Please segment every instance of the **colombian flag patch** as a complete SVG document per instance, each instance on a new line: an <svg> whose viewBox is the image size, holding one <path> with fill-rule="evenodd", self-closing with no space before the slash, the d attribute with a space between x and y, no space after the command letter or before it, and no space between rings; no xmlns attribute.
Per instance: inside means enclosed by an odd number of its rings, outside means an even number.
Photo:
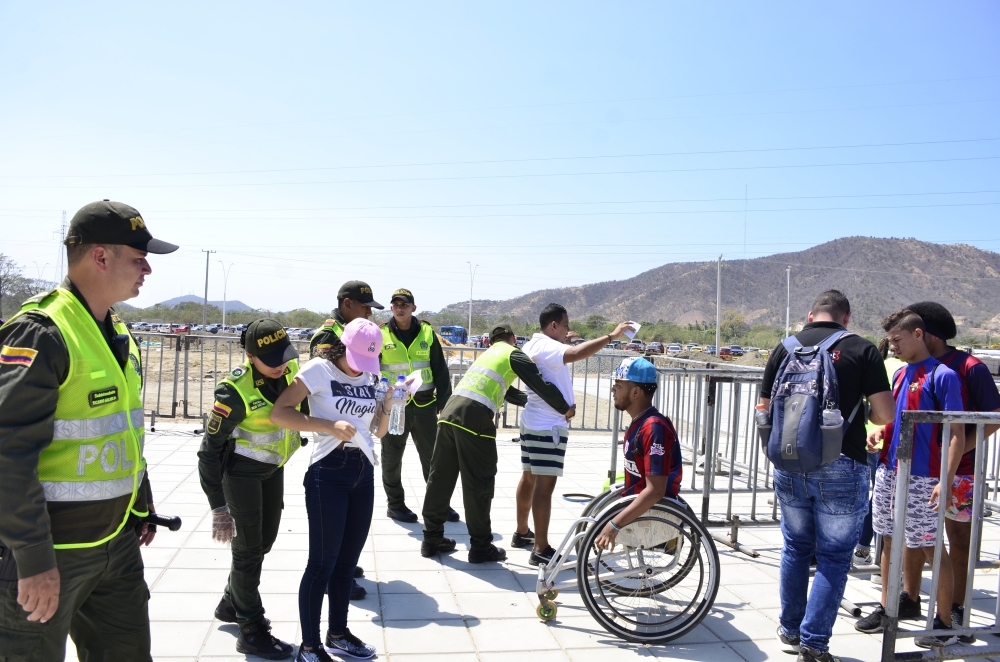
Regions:
<svg viewBox="0 0 1000 662"><path fill-rule="evenodd" d="M11 365L21 365L28 368L33 362L38 353L36 349L11 347L4 345L0 351L0 365L6 364Z"/></svg>
<svg viewBox="0 0 1000 662"><path fill-rule="evenodd" d="M224 417L228 417L231 412L231 408L217 401L213 405L213 412L214 412Z"/></svg>

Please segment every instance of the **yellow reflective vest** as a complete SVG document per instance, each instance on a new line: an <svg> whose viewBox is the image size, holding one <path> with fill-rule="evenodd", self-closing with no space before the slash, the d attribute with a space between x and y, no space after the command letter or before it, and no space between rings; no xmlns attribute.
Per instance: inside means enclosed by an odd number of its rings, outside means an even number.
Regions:
<svg viewBox="0 0 1000 662"><path fill-rule="evenodd" d="M109 521L89 522L80 529L89 533L81 539L67 542L54 530L55 549L93 547L105 543L121 532L131 512L140 517L149 514L132 510L147 466L143 456L144 422L141 393L142 383L139 350L123 322L113 317L115 332L128 337L129 362L122 369L90 312L72 292L61 287L27 301L18 316L30 310L52 319L60 331L69 355L69 373L59 388L52 443L40 453L37 472L48 503L61 503L63 513L77 504L84 516L93 517L95 502L105 502L111 517Z"/></svg>
<svg viewBox="0 0 1000 662"><path fill-rule="evenodd" d="M388 379L389 383L394 385L399 375L406 377L416 370L420 370L422 383L417 392L428 391L435 389L431 368L430 355L430 348L434 339L433 327L429 324L414 320L414 322L420 324L418 335L408 347L397 338L390 330L388 323L381 325L383 343L380 359L380 368L382 376Z"/></svg>
<svg viewBox="0 0 1000 662"><path fill-rule="evenodd" d="M516 378L510 362L510 356L516 348L505 342L498 342L487 350L471 365L454 390L453 395L470 399L484 405L496 414L502 405L508 388Z"/></svg>
<svg viewBox="0 0 1000 662"><path fill-rule="evenodd" d="M263 397L254 382L251 364L248 358L243 366L233 370L223 381L231 385L240 396L245 408L245 417L232 432L235 443L234 453L264 463L283 466L302 444L299 432L283 428L272 423L269 418L274 405ZM290 360L284 377L289 385L299 370L298 361Z"/></svg>

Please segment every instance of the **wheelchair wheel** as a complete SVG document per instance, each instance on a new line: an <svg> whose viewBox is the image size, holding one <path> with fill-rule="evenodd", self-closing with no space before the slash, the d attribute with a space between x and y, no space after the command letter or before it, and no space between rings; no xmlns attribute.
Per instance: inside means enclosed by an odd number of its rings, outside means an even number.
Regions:
<svg viewBox="0 0 1000 662"><path fill-rule="evenodd" d="M625 640L640 643L663 643L684 635L700 623L714 604L720 581L720 563L713 539L689 509L675 502L665 500L656 504L642 516L623 528L618 535L616 547L609 552L596 548L594 542L607 523L627 505L627 501L606 510L586 535L577 564L578 587L589 612L609 632Z"/></svg>

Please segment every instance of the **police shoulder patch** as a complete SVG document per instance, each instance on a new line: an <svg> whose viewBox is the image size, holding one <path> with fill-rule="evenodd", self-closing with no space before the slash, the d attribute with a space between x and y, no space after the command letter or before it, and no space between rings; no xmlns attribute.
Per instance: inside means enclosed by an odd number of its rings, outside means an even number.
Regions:
<svg viewBox="0 0 1000 662"><path fill-rule="evenodd" d="M235 378L241 377L247 371L242 367L236 367L231 371L230 375Z"/></svg>
<svg viewBox="0 0 1000 662"><path fill-rule="evenodd" d="M228 417L232 411L231 407L228 406L216 400L213 406L213 412L223 417Z"/></svg>
<svg viewBox="0 0 1000 662"><path fill-rule="evenodd" d="M31 348L12 347L5 345L0 350L0 365L19 365L27 368L31 366L39 351Z"/></svg>
<svg viewBox="0 0 1000 662"><path fill-rule="evenodd" d="M332 326L336 324L336 320L334 319L326 319L323 326Z"/></svg>
<svg viewBox="0 0 1000 662"><path fill-rule="evenodd" d="M217 413L213 412L209 417L208 422L206 428L209 434L215 434L219 432L221 425L222 421L222 417Z"/></svg>
<svg viewBox="0 0 1000 662"><path fill-rule="evenodd" d="M115 313L112 313L111 318L112 322L115 324L119 324L123 323L123 322L122 318Z"/></svg>

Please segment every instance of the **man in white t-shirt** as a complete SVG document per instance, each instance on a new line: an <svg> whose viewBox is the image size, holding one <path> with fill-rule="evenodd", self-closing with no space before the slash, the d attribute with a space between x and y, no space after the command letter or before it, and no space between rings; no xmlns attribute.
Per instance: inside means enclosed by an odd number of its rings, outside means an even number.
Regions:
<svg viewBox="0 0 1000 662"><path fill-rule="evenodd" d="M517 527L511 543L513 547L534 547L528 563L535 566L550 562L555 550L549 545L547 536L551 512L551 499L557 479L562 474L568 438L568 420L575 411L575 399L572 380L568 364L591 357L612 341L624 336L631 323L622 321L612 333L573 346L566 344L570 331L568 313L562 305L552 303L539 314L541 333L535 333L522 350L535 363L544 379L557 387L571 408L567 415L561 415L530 390L526 388L528 401L520 416L522 475L516 491ZM535 533L528 526L528 513L533 513Z"/></svg>

